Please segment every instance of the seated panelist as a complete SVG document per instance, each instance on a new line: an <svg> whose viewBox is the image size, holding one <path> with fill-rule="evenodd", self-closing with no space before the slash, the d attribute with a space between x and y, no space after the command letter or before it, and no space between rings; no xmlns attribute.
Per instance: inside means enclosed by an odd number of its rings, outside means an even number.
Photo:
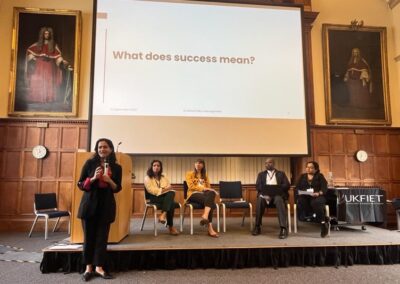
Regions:
<svg viewBox="0 0 400 284"><path fill-rule="evenodd" d="M279 239L285 239L288 235L286 202L288 198L288 191L291 186L285 173L274 168L274 159L268 158L265 163L266 170L259 173L256 182L257 195L256 212L256 222L255 227L252 233L254 236L261 234L261 224L263 215L268 204L272 203L276 206L278 213L278 217L280 228Z"/></svg>
<svg viewBox="0 0 400 284"><path fill-rule="evenodd" d="M212 223L212 219L213 211L216 207L215 196L216 198L216 190L211 189L209 180L206 172L205 161L199 158L195 163L193 171L187 172L186 176L186 180L188 187L187 201L196 203L200 204L204 206L204 211L201 218L200 225L207 226L208 230L208 235L215 238L220 237L213 228Z"/></svg>
<svg viewBox="0 0 400 284"><path fill-rule="evenodd" d="M310 216L315 213L317 222L321 223L321 237L326 237L328 233L329 229L329 218L325 218L325 208L326 200L325 196L327 192L327 182L324 176L320 172L318 163L314 161L309 161L306 166L306 173L302 174L299 179L296 185L296 191L298 192L297 203L299 209L300 219L302 219L306 216ZM298 194L303 191L304 194Z"/></svg>
<svg viewBox="0 0 400 284"><path fill-rule="evenodd" d="M176 236L180 234L173 225L173 221L175 208L175 204L174 200L175 194L167 177L163 173L162 161L157 160L153 160L150 165L147 171L147 174L144 180L144 185L146 190L150 195L150 202L157 204L157 207L161 209L162 212L159 218L159 222L163 224L167 223L167 225L169 228L169 234Z"/></svg>

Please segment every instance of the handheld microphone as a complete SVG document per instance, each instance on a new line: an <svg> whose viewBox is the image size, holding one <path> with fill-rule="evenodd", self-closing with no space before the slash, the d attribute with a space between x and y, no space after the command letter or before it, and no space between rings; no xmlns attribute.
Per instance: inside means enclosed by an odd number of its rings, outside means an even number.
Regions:
<svg viewBox="0 0 400 284"><path fill-rule="evenodd" d="M120 141L117 145L116 152L118 152L119 147L122 143L122 141Z"/></svg>
<svg viewBox="0 0 400 284"><path fill-rule="evenodd" d="M109 164L106 158L104 161L104 170L103 175L108 175L108 172Z"/></svg>

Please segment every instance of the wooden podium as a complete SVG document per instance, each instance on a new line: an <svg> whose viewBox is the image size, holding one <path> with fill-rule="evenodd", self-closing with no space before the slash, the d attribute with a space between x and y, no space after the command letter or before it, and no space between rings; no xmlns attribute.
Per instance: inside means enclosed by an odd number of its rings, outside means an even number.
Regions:
<svg viewBox="0 0 400 284"><path fill-rule="evenodd" d="M130 156L122 153L116 153L117 162L122 166L122 190L118 193L114 194L116 201L116 219L111 225L108 241L110 243L116 243L120 241L129 234L130 223L130 219L132 211L133 192L131 188L131 184L132 162ZM71 237L70 239L71 243L83 243L83 233L81 221L77 216L80 203L83 193L77 186L78 181L81 173L81 170L86 160L93 156L94 152L77 152L75 156L74 181L75 183L72 199L71 224Z"/></svg>

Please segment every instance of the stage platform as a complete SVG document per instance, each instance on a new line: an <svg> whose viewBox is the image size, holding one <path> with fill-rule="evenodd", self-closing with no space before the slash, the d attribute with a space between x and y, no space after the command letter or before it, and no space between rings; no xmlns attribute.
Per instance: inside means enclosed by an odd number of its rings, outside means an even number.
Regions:
<svg viewBox="0 0 400 284"><path fill-rule="evenodd" d="M139 232L140 219L131 219L131 234L118 244L109 244L108 252L107 268L111 271L122 271L134 269L158 269L233 268L307 266L334 266L360 264L395 264L400 263L400 232L387 230L371 226L366 226L367 230L361 230L361 226L342 226L339 231L332 231L328 238L320 238L320 225L300 222L297 235L292 232L286 240L278 239L279 228L275 217L265 217L261 235L252 236L247 221L244 227L240 226L241 218L228 218L227 223L227 233L221 233L218 239L207 236L206 229L198 225L199 218L195 220L194 235L190 235L188 221L185 225L183 233L177 237L169 235L166 228L159 224L157 238L153 233L153 225L150 217L146 222L144 230ZM60 242L61 246L55 245L44 249L41 269L43 273L60 271L67 272L82 271L81 247L70 247L67 239Z"/></svg>

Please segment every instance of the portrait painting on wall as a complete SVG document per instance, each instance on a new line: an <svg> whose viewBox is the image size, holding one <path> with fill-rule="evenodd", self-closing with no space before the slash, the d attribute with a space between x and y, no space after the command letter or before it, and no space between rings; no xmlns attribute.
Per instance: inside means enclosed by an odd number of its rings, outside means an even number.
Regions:
<svg viewBox="0 0 400 284"><path fill-rule="evenodd" d="M77 115L80 56L81 16L80 11L21 8L14 8L11 69L9 115L16 116L60 116L64 117Z"/></svg>
<svg viewBox="0 0 400 284"><path fill-rule="evenodd" d="M386 28L382 27L359 27L339 25L323 24L323 47L324 69L326 110L327 123L332 124L360 124L391 125L389 93L386 40Z"/></svg>

